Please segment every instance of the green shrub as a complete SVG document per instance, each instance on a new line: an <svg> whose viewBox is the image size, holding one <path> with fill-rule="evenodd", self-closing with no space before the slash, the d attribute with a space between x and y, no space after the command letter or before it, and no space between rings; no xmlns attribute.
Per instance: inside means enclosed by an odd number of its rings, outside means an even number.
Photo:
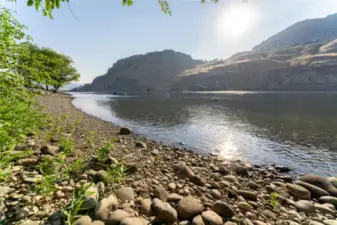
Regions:
<svg viewBox="0 0 337 225"><path fill-rule="evenodd" d="M279 198L279 193L275 192L274 192L270 194L271 198L271 203L274 209L279 207L280 205L278 198Z"/></svg>
<svg viewBox="0 0 337 225"><path fill-rule="evenodd" d="M105 162L108 159L110 152L114 147L114 142L112 141L110 141L105 144L105 145L101 147L96 149L95 152L97 156L99 161L101 162Z"/></svg>
<svg viewBox="0 0 337 225"><path fill-rule="evenodd" d="M75 146L74 141L73 139L69 138L61 138L59 141L59 146L61 151L67 155L71 155L74 151Z"/></svg>

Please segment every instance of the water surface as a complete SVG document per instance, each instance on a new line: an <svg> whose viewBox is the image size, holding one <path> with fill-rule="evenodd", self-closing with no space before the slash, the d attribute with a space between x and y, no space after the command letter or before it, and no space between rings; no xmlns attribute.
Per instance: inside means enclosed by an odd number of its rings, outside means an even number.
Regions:
<svg viewBox="0 0 337 225"><path fill-rule="evenodd" d="M138 134L167 143L184 143L184 146L203 153L218 152L224 157L230 159L239 159L259 164L278 164L285 165L300 173L314 173L326 176L337 176L337 93L331 92L322 92L298 93L286 92L281 93L273 92L209 92L207 93L171 93L169 97L164 93L158 93L149 95L131 96L116 96L105 94L83 93L75 93L73 103L78 108L89 114L118 125L129 127ZM211 101L214 96L218 96L218 101Z"/></svg>

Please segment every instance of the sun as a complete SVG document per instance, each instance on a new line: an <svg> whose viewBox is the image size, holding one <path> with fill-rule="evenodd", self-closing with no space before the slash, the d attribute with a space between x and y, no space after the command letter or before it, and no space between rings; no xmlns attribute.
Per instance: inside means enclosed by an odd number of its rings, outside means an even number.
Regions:
<svg viewBox="0 0 337 225"><path fill-rule="evenodd" d="M219 24L220 28L222 34L227 35L225 36L237 37L241 36L251 28L253 20L253 13L251 9L246 5L248 4L239 4L241 5L236 5L225 10L223 12L220 18Z"/></svg>

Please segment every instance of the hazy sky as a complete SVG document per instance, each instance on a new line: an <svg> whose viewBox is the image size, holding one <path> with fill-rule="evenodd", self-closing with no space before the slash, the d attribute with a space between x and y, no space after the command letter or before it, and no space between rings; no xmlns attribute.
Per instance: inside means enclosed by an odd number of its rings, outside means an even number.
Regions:
<svg viewBox="0 0 337 225"><path fill-rule="evenodd" d="M67 5L63 5L62 9L55 11L53 20L38 14L33 7L25 7L25 0L16 0L20 3L6 3L5 0L0 0L1 5L6 5L16 10L18 19L29 27L29 33L40 46L47 46L72 57L78 70L81 74L81 82L91 82L94 77L104 74L107 70L116 60L136 54L141 54L152 51L171 49L189 54L194 58L204 59L225 58L239 51L248 50L265 39L298 21L310 18L324 17L329 14L337 13L337 0L248 0L248 3L242 3L242 0L222 0L217 4L210 3L201 5L199 0L169 0L172 11L172 17L161 12L156 0L136 0L133 7L121 7L121 0L73 0L70 4L73 12L79 20L75 19Z"/></svg>

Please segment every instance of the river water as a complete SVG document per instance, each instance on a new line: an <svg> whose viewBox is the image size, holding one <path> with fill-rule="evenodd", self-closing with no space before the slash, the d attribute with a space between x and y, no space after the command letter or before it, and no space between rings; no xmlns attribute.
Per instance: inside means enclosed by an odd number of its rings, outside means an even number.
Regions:
<svg viewBox="0 0 337 225"><path fill-rule="evenodd" d="M184 147L203 153L216 152L228 159L239 159L253 163L266 165L274 163L287 166L298 173L313 173L325 176L337 176L337 93L333 92L285 92L281 93L273 92L213 92L195 93L171 93L168 97L167 93L157 93L148 95L130 96L117 96L105 94L85 93L73 93L74 98L73 105L87 113L115 124L131 128L136 133L157 140L172 144L183 143ZM218 100L214 101L216 95Z"/></svg>

